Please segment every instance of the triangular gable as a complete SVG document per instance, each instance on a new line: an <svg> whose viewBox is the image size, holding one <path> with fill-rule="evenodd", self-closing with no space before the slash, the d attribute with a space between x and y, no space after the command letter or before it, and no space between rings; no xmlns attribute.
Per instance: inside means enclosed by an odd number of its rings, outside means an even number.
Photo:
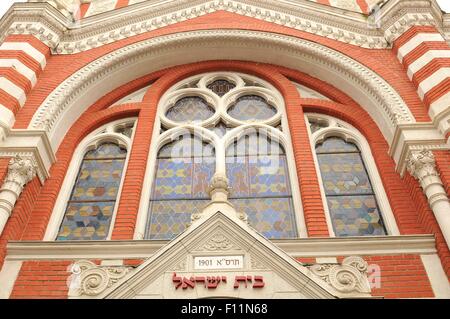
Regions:
<svg viewBox="0 0 450 319"><path fill-rule="evenodd" d="M227 209L227 202L206 209L186 231L156 253L136 269L107 267L103 269L89 262L82 261L78 263L81 275L78 282L81 288L71 289L71 295L83 298L202 298L221 297L244 298L328 298L351 297L370 297L367 279L350 263L359 262L351 259L347 265L323 265L319 267L307 267L298 262L261 235L247 224L244 216L238 214L232 209ZM345 287L339 291L339 277L345 273L343 278L348 282L349 274L355 278L352 287L357 287L359 292L351 291L345 292ZM330 281L330 273L337 282L333 285Z"/></svg>
<svg viewBox="0 0 450 319"><path fill-rule="evenodd" d="M217 297L260 298L280 297L284 296L300 298L333 298L336 292L324 282L314 277L310 271L251 228L243 222L231 219L221 212L218 212L200 224L193 226L153 256L111 288L105 291L100 297L109 298L145 298L149 297L164 298L194 298ZM220 257L225 255L230 261L242 258L242 268L230 269L225 265L223 269L207 270L194 269L195 257ZM177 281L174 282L174 272L178 278L205 277L226 277L226 282L222 281L215 289L207 288L203 282L196 282L194 288L189 286L184 289L180 286L176 289ZM246 282L240 281L240 288L234 288L236 281L236 276L252 278ZM264 288L252 288L258 283L255 279L262 277Z"/></svg>

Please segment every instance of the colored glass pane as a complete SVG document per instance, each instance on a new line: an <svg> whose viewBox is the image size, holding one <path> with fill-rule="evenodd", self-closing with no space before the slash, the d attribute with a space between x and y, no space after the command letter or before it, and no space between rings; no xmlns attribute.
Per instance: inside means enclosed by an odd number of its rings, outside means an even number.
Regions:
<svg viewBox="0 0 450 319"><path fill-rule="evenodd" d="M358 148L352 143L348 143L344 140L342 138L336 137L330 137L325 140L322 144L318 144L316 147L316 154L336 153L359 152Z"/></svg>
<svg viewBox="0 0 450 319"><path fill-rule="evenodd" d="M385 229L381 217L374 195L367 195L365 196L328 196L327 199L334 230L336 236L356 236L379 235L386 235Z"/></svg>
<svg viewBox="0 0 450 319"><path fill-rule="evenodd" d="M220 96L222 96L224 95L236 87L237 86L233 83L226 80L220 79L214 81L207 86L207 88L214 92L216 94Z"/></svg>
<svg viewBox="0 0 450 319"><path fill-rule="evenodd" d="M215 171L215 165L214 148L210 144L202 142L199 138L191 135L186 135L160 148L158 156L152 196L150 201L146 235L146 239L171 239L183 231L191 221L190 216L203 208L209 201L208 188Z"/></svg>
<svg viewBox="0 0 450 319"><path fill-rule="evenodd" d="M170 240L184 231L191 222L191 215L199 212L208 204L209 200L162 200L158 201L152 201L150 202L148 226L146 234L146 239L161 240Z"/></svg>
<svg viewBox="0 0 450 319"><path fill-rule="evenodd" d="M364 165L361 155L357 146L342 139L337 137L332 137L327 139L320 145L316 147L317 156L322 177L323 185L327 199L329 211L336 236L355 236L378 235L385 235L386 233L369 177Z"/></svg>
<svg viewBox="0 0 450 319"><path fill-rule="evenodd" d="M231 201L239 211L247 212L250 224L268 238L292 238L296 236L295 218L290 187L287 163L282 146L263 134L252 134L240 138L227 149L226 169L231 189L229 197Z"/></svg>
<svg viewBox="0 0 450 319"><path fill-rule="evenodd" d="M193 96L182 98L176 102L174 106L169 109L166 114L167 118L173 121L178 122L186 122L203 121L211 117L215 112L213 108L209 106L205 100L200 97Z"/></svg>
<svg viewBox="0 0 450 319"><path fill-rule="evenodd" d="M295 221L293 213L292 198L248 198L246 199L232 199L230 200L238 212L244 212L247 214L250 225L269 239L292 238L296 237L296 230Z"/></svg>
<svg viewBox="0 0 450 319"><path fill-rule="evenodd" d="M275 108L267 103L265 99L259 96L255 95L247 95L241 97L237 99L236 103L228 109L228 114L234 118L242 121L261 120L266 120L274 116L278 112Z"/></svg>
<svg viewBox="0 0 450 319"><path fill-rule="evenodd" d="M127 151L112 143L106 143L86 153L78 174L57 238L57 240L99 240L106 239L110 226L124 167L126 152Z"/></svg>

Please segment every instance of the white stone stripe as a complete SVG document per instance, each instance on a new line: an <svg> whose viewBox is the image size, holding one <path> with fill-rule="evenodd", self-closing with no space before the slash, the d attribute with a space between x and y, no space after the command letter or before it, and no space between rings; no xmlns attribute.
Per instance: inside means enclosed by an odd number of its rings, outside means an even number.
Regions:
<svg viewBox="0 0 450 319"><path fill-rule="evenodd" d="M429 114L431 118L434 118L444 111L447 111L450 105L450 92L447 92L447 93L434 102L430 105Z"/></svg>
<svg viewBox="0 0 450 319"><path fill-rule="evenodd" d="M5 106L1 104L0 105L0 127L6 127L10 128L14 124L15 118L13 112Z"/></svg>
<svg viewBox="0 0 450 319"><path fill-rule="evenodd" d="M422 43L427 42L433 42L440 41L445 42L444 38L438 33L420 33L416 35L402 46L400 47L398 51L398 55L397 55L400 62L403 62L404 57L416 48Z"/></svg>
<svg viewBox="0 0 450 319"><path fill-rule="evenodd" d="M44 69L46 65L46 59L45 55L35 48L30 44L25 42L5 42L0 46L0 50L15 50L22 51L28 55L40 64L42 69Z"/></svg>
<svg viewBox="0 0 450 319"><path fill-rule="evenodd" d="M439 58L450 58L450 49L448 50L432 50L427 52L408 67L408 76L410 80L412 79L415 73L419 71L434 59Z"/></svg>
<svg viewBox="0 0 450 319"><path fill-rule="evenodd" d="M450 299L450 285L447 277L445 273L438 255L435 254L431 255L421 255L421 259L427 274L436 298L441 298Z"/></svg>
<svg viewBox="0 0 450 319"><path fill-rule="evenodd" d="M28 67L16 59L0 59L0 67L8 68L12 68L16 70L19 73L26 77L31 83L33 87L36 84L37 80L36 73Z"/></svg>
<svg viewBox="0 0 450 319"><path fill-rule="evenodd" d="M20 106L24 106L26 99L26 94L24 90L6 78L4 77L0 77L0 88L15 98L19 101Z"/></svg>
<svg viewBox="0 0 450 319"><path fill-rule="evenodd" d="M445 80L445 79L449 77L450 73L450 68L441 68L430 76L424 80L419 84L419 89L418 87L419 95L423 101L425 94Z"/></svg>

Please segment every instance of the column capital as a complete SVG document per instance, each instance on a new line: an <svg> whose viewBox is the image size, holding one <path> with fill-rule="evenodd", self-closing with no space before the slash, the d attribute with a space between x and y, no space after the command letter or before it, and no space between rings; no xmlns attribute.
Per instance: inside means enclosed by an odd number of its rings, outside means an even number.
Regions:
<svg viewBox="0 0 450 319"><path fill-rule="evenodd" d="M14 183L18 185L21 189L34 178L37 174L38 166L34 158L30 156L25 156L17 155L11 159L8 165L8 172L3 184L2 189L6 183Z"/></svg>
<svg viewBox="0 0 450 319"><path fill-rule="evenodd" d="M434 176L438 178L439 174L436 168L436 164L434 154L429 150L422 150L420 151L414 151L410 154L407 165L408 172L417 179L421 182L427 177Z"/></svg>

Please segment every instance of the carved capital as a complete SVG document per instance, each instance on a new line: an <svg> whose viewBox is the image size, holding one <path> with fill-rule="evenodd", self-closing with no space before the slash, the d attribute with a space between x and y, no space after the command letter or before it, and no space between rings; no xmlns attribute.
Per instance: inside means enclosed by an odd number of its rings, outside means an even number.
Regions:
<svg viewBox="0 0 450 319"><path fill-rule="evenodd" d="M35 161L32 157L26 157L17 155L10 160L8 167L8 172L6 177L4 181L4 186L1 188L4 188L7 183L15 184L21 189L35 177L37 173L38 167Z"/></svg>
<svg viewBox="0 0 450 319"><path fill-rule="evenodd" d="M436 166L435 159L433 153L429 150L423 150L421 151L417 151L411 152L410 156L408 160L407 167L409 173L421 182L427 177L434 176L438 177L439 175L437 171Z"/></svg>
<svg viewBox="0 0 450 319"><path fill-rule="evenodd" d="M228 194L229 188L229 184L228 179L225 175L225 174L216 173L211 179L211 183L209 187L209 193L212 197L212 193L217 191L222 192Z"/></svg>
<svg viewBox="0 0 450 319"><path fill-rule="evenodd" d="M132 267L116 266L99 266L88 260L82 260L71 265L70 270L72 274L70 277L69 296L74 297L90 296L91 297L99 295L129 273L133 269Z"/></svg>
<svg viewBox="0 0 450 319"><path fill-rule="evenodd" d="M308 267L312 273L318 276L324 281L340 292L346 294L363 294L365 295L370 294L371 290L367 275L368 265L361 257L353 256L344 259L342 264L315 264Z"/></svg>

